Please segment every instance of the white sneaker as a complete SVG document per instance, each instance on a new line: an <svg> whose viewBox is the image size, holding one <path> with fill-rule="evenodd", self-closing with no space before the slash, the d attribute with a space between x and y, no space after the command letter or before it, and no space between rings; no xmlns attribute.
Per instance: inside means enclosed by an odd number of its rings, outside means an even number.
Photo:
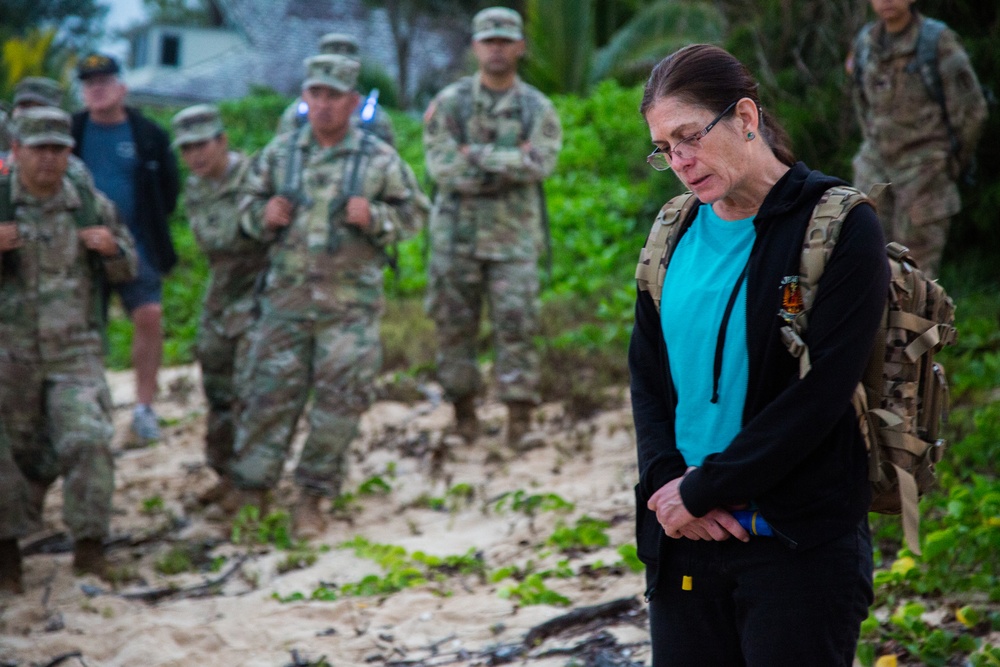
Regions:
<svg viewBox="0 0 1000 667"><path fill-rule="evenodd" d="M138 404L133 411L133 419L131 427L132 433L139 439L148 442L159 440L161 435L157 416L150 405Z"/></svg>

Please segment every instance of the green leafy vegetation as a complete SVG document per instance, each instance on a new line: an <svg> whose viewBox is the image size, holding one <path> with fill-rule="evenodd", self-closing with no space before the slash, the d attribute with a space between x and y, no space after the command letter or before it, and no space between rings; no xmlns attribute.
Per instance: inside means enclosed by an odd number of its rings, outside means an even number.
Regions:
<svg viewBox="0 0 1000 667"><path fill-rule="evenodd" d="M554 493L530 494L522 490L504 493L494 504L494 511L501 512L508 510L524 514L528 516L534 516L541 512L555 511L565 513L573 510L574 505Z"/></svg>
<svg viewBox="0 0 1000 667"><path fill-rule="evenodd" d="M291 535L291 519L289 513L283 510L273 511L262 517L259 507L248 505L240 509L233 523L231 533L231 543L248 546L273 545L281 549L291 549L294 545Z"/></svg>
<svg viewBox="0 0 1000 667"><path fill-rule="evenodd" d="M420 551L408 553L402 546L373 543L359 536L343 544L341 548L353 550L357 557L373 561L382 569L383 575L368 575L358 581L342 584L322 583L307 596L299 591L285 596L275 594L274 598L282 602L291 602L309 599L321 601L333 601L346 597L366 597L388 595L405 589L430 583L439 585L438 592L446 596L449 592L442 586L450 576L476 576L485 579L485 565L481 556L472 548L464 555L434 556Z"/></svg>
<svg viewBox="0 0 1000 667"><path fill-rule="evenodd" d="M559 522L555 530L546 543L553 546L562 552L586 552L595 550L610 545L610 539L606 531L609 526L608 522L584 516L577 520L573 526L568 526L563 522Z"/></svg>

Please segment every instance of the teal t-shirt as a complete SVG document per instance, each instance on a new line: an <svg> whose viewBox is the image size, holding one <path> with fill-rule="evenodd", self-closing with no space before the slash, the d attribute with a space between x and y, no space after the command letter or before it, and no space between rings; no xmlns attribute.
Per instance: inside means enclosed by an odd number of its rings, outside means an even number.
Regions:
<svg viewBox="0 0 1000 667"><path fill-rule="evenodd" d="M753 217L730 222L719 218L709 205L701 205L691 226L682 237L670 260L664 282L661 304L661 323L677 399L675 418L676 445L689 466L699 466L707 455L723 451L742 428L742 415L748 384L748 355L746 341L746 279L743 280L729 318L723 351L718 403L712 403L715 359L718 335L725 310L737 280L747 263L755 237Z"/></svg>

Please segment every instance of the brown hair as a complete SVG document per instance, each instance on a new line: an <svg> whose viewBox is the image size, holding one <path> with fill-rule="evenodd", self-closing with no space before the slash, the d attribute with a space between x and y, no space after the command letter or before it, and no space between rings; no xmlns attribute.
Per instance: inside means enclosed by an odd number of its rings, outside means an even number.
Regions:
<svg viewBox="0 0 1000 667"><path fill-rule="evenodd" d="M760 133L777 158L786 165L792 166L796 161L791 149L791 143L787 133L777 120L764 112L758 97L758 85L745 65L722 48L706 44L697 44L684 47L661 60L653 69L646 84L639 112L644 116L659 99L670 96L676 97L687 103L699 106L719 114L735 100L749 98L757 105L760 115Z"/></svg>

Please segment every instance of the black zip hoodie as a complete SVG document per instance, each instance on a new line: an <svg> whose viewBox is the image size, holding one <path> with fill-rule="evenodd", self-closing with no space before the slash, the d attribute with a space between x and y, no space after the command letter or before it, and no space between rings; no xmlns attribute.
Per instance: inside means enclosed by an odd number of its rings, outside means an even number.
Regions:
<svg viewBox="0 0 1000 667"><path fill-rule="evenodd" d="M882 232L874 211L868 206L855 207L848 216L820 282L806 336L813 369L803 380L798 378L799 364L782 343L780 311L783 279L798 275L804 232L816 203L827 188L844 183L798 163L773 186L754 220L756 235L747 270L747 344L749 359L749 382L740 432L722 452L709 456L681 482L680 493L686 509L698 517L715 508L755 501L762 514L791 547L810 548L856 528L870 504L866 453L850 400L864 369L887 295L889 276ZM668 482L684 474L687 466L674 441L673 422L676 402L659 315L648 292L639 292L629 353L632 409L637 435L639 482L636 488L638 552L647 566L656 564L661 549L670 543L646 503L652 494ZM650 585L655 585L655 566L647 569Z"/></svg>

